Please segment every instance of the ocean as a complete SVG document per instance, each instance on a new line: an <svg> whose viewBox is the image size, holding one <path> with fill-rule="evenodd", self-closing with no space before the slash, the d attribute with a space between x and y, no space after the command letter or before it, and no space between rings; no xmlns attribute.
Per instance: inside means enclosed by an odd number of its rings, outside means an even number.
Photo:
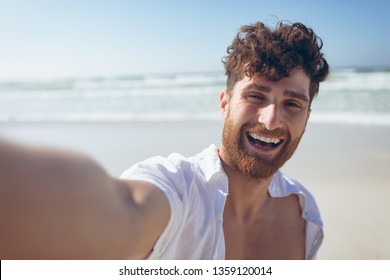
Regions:
<svg viewBox="0 0 390 280"><path fill-rule="evenodd" d="M0 123L21 122L54 122L157 121L217 120L221 118L219 111L219 93L225 86L226 79L223 73L217 72L205 72L203 73L190 73L135 75L115 77L105 77L39 80L0 80ZM390 126L390 68L350 68L333 70L329 79L321 84L319 94L313 102L310 122L340 123Z"/></svg>

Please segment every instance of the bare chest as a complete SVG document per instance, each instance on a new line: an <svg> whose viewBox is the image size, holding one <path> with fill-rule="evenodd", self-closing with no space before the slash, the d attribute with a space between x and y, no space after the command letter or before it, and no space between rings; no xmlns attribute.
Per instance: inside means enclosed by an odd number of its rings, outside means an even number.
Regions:
<svg viewBox="0 0 390 280"><path fill-rule="evenodd" d="M229 211L225 211L223 224L225 241L225 255L226 259L305 259L305 221L301 218L300 211L278 209L278 211L260 214L259 217L249 222L244 222L229 214Z"/></svg>

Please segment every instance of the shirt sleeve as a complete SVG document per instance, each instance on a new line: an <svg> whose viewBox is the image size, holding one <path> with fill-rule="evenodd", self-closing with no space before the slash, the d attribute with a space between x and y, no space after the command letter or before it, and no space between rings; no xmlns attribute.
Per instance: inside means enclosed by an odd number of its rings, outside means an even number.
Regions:
<svg viewBox="0 0 390 280"><path fill-rule="evenodd" d="M181 171L180 166L166 158L162 157L154 157L136 164L124 172L120 177L122 179L127 179L140 180L148 182L160 189L166 196L169 202L171 212L168 225L158 239L151 253L148 258L158 258L159 255L163 254L169 244L171 239L175 236L182 222L183 214L185 211L183 201L185 186L185 181Z"/></svg>

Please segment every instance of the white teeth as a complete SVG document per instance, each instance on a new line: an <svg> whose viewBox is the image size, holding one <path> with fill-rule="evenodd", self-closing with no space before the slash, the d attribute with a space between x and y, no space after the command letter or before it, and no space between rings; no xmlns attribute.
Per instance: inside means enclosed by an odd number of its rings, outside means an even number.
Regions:
<svg viewBox="0 0 390 280"><path fill-rule="evenodd" d="M278 144L281 140L277 138L265 138L267 137L257 135L253 133L249 133L249 135L253 138L266 143Z"/></svg>

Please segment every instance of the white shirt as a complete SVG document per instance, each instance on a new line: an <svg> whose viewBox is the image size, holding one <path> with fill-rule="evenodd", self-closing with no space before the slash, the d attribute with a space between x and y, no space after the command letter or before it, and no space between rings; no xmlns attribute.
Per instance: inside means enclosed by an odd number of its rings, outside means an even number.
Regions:
<svg viewBox="0 0 390 280"><path fill-rule="evenodd" d="M190 159L178 154L172 154L167 157L153 157L131 167L122 174L121 179L135 179L147 181L161 189L167 197L171 208L171 215L167 226L157 241L148 259L225 259L225 248L223 228L223 213L228 191L228 179L222 167L216 145L211 146ZM268 191L272 197L283 197L294 193L298 196L302 212L302 216L306 221L306 259L314 259L323 240L323 226L319 211L313 196L299 183L279 171L274 176Z"/></svg>

